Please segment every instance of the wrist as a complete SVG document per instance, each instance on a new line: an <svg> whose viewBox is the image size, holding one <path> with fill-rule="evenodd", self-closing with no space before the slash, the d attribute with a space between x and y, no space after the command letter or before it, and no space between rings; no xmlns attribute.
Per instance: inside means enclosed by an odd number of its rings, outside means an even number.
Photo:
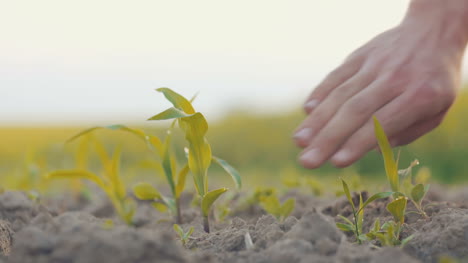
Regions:
<svg viewBox="0 0 468 263"><path fill-rule="evenodd" d="M426 30L430 34L437 38L441 48L446 48L451 49L462 54L468 43L468 0L412 0L402 24L415 24L422 30Z"/></svg>

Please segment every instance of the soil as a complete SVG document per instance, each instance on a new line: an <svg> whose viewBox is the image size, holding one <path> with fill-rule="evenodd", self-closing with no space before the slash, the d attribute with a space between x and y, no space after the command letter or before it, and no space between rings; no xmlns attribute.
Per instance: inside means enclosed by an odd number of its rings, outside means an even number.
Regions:
<svg viewBox="0 0 468 263"><path fill-rule="evenodd" d="M282 222L267 214L257 205L242 205L242 196L232 202L234 212L222 222L212 222L212 233L204 233L197 209L191 206L190 195L184 197L183 207L184 229L194 226L195 231L184 247L172 229L172 221L168 214L158 212L145 202L140 202L135 218L135 226L126 226L116 218L109 203L102 197L90 201L83 198L64 197L59 199L32 201L23 192L7 191L0 195L0 262L27 263L53 263L74 262L78 263L109 262L117 263L136 262L180 262L184 263L207 262L211 263L263 262L267 263L284 262L292 263L309 262L439 262L440 256L448 256L468 263L468 189L449 191L434 186L428 196L430 200L426 201L428 218L415 214L407 214L404 236L414 235L413 239L403 248L356 245L353 237L338 230L334 224L340 220L338 215L351 216L350 206L344 197L332 201L296 192L288 192L283 198L296 197L296 207L293 213ZM366 208L364 230L369 229L376 218L384 221L391 218L385 207L389 200L379 200ZM113 219L114 225L109 225L108 218Z"/></svg>

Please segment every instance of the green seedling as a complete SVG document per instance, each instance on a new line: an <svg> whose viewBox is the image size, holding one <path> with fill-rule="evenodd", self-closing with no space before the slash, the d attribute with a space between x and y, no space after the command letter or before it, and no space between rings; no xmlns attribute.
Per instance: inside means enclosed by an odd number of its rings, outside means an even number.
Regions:
<svg viewBox="0 0 468 263"><path fill-rule="evenodd" d="M194 227L190 227L188 231L186 232L184 232L184 231L180 225L174 223L173 228L178 235L180 239L183 246L185 246L187 242L191 236L194 230Z"/></svg>
<svg viewBox="0 0 468 263"><path fill-rule="evenodd" d="M353 222L347 218L343 216L339 215L340 218L344 220L345 223L336 223L336 226L341 230L347 232L352 232L357 240L358 244L362 244L362 242L367 240L367 236L364 234L362 229L364 217L364 208L375 200L390 197L394 192L383 192L375 194L369 198L364 202L360 193L359 196L359 203L357 208L351 196L351 193L347 184L345 180L341 179L344 192L351 206L353 215Z"/></svg>
<svg viewBox="0 0 468 263"><path fill-rule="evenodd" d="M374 128L376 137L381 151L384 159L385 171L386 171L387 179L393 192L398 193L400 190L400 186L398 170L398 158L395 160L393 152L388 139L381 125L376 117L373 117L374 123Z"/></svg>
<svg viewBox="0 0 468 263"><path fill-rule="evenodd" d="M292 188L295 189L304 187L305 188L311 192L316 196L321 196L323 195L325 191L324 190L325 188L323 184L318 180L317 179L310 176L302 176L294 174L289 174L283 178L282 179L282 184L288 188Z"/></svg>
<svg viewBox="0 0 468 263"><path fill-rule="evenodd" d="M376 117L374 117L374 122L375 134L384 159L385 167L388 181L389 181L391 188L394 193L393 197L395 199L403 195L410 198L420 214L427 218L427 216L422 207L422 202L426 194L429 189L429 185L424 186L421 182L413 186L412 179L412 168L420 163L418 160L413 161L407 169L398 171L398 157L396 161L395 160L392 149L390 145L387 137L382 127ZM421 181L428 179L421 176L422 177L417 179ZM401 176L402 180L399 180Z"/></svg>
<svg viewBox="0 0 468 263"><path fill-rule="evenodd" d="M188 165L193 177L196 190L201 202L201 210L203 218L203 225L206 232L210 231L209 220L209 214L212 204L224 193L229 189L223 188L210 191L208 187L208 169L212 162L219 164L222 168L230 174L234 181L237 188L241 188L241 180L238 172L223 160L212 156L211 147L205 136L208 130L208 124L204 116L200 112L196 112L189 100L168 88L160 88L156 90L162 92L168 101L174 106L150 118L149 120L166 120L175 119L184 133L186 141L188 142ZM168 167L166 162L166 168Z"/></svg>
<svg viewBox="0 0 468 263"><path fill-rule="evenodd" d="M295 205L295 199L292 198L288 199L281 204L276 194L271 194L260 199L260 203L264 210L275 217L276 218L281 222L282 222L294 211Z"/></svg>
<svg viewBox="0 0 468 263"><path fill-rule="evenodd" d="M176 223L181 224L182 220L180 204L180 197L185 188L186 178L189 172L189 168L187 164L179 171L177 171L176 159L174 154L172 153L170 145L171 136L169 132L160 150L160 154L162 157L162 163L159 170L161 170L165 176L171 191L172 197L163 196L158 190L148 183L140 183L134 186L133 191L136 197L142 200L150 200L155 201L152 205L160 210L161 206L158 204L162 204L170 210L175 216Z"/></svg>
<svg viewBox="0 0 468 263"><path fill-rule="evenodd" d="M133 187L133 191L136 197L142 200L153 200L153 206L160 211L169 210L175 217L175 222L181 225L182 219L180 205L180 197L185 187L186 178L189 171L188 164L179 171L178 172L176 159L171 147L172 135L171 131L173 127L167 132L167 135L163 143L158 137L147 134L142 130L130 128L123 125L109 125L111 126L99 127L93 127L85 130L72 137L69 141L72 141L80 137L88 134L99 129L118 130L127 132L136 136L140 139L144 141L148 148L159 157L160 161L154 161L150 162L151 167L155 169L158 172L164 174L172 194L170 197L161 195L159 191L150 184L145 182L139 183ZM83 156L82 158L77 158L77 160L83 160Z"/></svg>
<svg viewBox="0 0 468 263"><path fill-rule="evenodd" d="M119 174L120 150L118 147L114 152L111 158L109 157L103 145L97 142L97 151L101 159L104 170L103 175L99 176L91 172L83 170L60 170L52 172L47 175L47 178L85 179L94 183L100 187L106 194L110 200L120 218L125 222L131 226L135 209L135 203L131 198L127 196L127 192Z"/></svg>
<svg viewBox="0 0 468 263"><path fill-rule="evenodd" d="M406 211L407 197L401 196L387 205L387 209L393 216L394 220L387 222L381 226L378 218L374 223L373 227L366 236L371 240L377 239L382 246L400 246L402 247L408 243L413 237L412 235L400 241L400 236L404 223L404 216Z"/></svg>

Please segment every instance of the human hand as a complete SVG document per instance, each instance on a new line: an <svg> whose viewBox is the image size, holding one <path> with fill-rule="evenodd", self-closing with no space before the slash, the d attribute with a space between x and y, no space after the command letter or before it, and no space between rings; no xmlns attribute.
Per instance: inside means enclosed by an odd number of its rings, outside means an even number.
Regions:
<svg viewBox="0 0 468 263"><path fill-rule="evenodd" d="M351 54L344 63L328 75L311 94L304 107L308 115L296 131L294 138L297 145L304 149L299 158L300 163L307 168L317 168L329 160L337 167L344 167L353 163L377 146L373 128L372 118L373 114L379 119L393 146L408 144L438 126L454 101L460 81L460 67L466 40L455 34L453 27L443 28L446 24L424 15L419 17L412 16L407 18L398 26L378 36Z"/></svg>

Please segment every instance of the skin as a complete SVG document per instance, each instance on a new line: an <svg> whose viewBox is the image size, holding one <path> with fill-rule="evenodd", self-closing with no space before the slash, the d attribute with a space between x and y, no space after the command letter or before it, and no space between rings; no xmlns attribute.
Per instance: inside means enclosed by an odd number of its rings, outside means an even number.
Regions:
<svg viewBox="0 0 468 263"><path fill-rule="evenodd" d="M329 161L337 167L345 167L355 162L377 146L373 128L372 116L375 115L382 125L393 146L406 145L432 130L440 124L454 101L460 84L461 63L468 40L468 0L413 0L403 21L397 26L377 36L348 56L344 62L327 76L313 91L304 106L307 116L295 132L294 139L297 145L303 149L298 161L306 168L317 168Z"/></svg>

